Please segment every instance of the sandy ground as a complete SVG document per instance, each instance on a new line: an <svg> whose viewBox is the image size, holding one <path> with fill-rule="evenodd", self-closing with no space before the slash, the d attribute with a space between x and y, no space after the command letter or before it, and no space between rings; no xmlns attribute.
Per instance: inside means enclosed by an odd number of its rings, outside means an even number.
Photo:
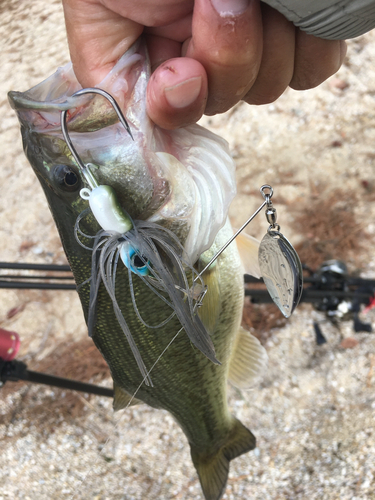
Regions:
<svg viewBox="0 0 375 500"><path fill-rule="evenodd" d="M341 322L341 332L323 323L327 344L317 347L311 322L325 319L310 306L303 304L284 327L273 330L266 344L270 359L268 373L259 385L247 393L230 388L230 405L234 414L258 436L257 450L233 461L224 499L325 499L375 499L375 344L373 334L355 334L358 344L353 350L340 347L341 339L354 336L350 322ZM265 182L273 185L282 230L296 246L315 241L314 221L323 215L318 211L325 201L325 211L342 214L342 233L361 245L346 249L345 257L351 271L360 270L362 276L374 278L375 190L375 32L350 42L347 60L340 72L317 89L301 93L288 91L274 104L256 108L240 104L225 115L201 121L228 140L238 168L239 193L230 210L235 225L239 226L261 202L258 189ZM12 391L9 382L0 392L0 499L86 499L107 500L203 499L184 435L167 413L141 406L113 415L109 399L78 395L82 411L63 411L68 392L18 383ZM17 119L7 103L7 90L26 90L45 78L69 59L60 4L57 0L42 1L3 0L0 6L0 112L1 176L0 221L0 261L65 263L65 257L40 187L23 154ZM34 366L50 358L56 346L82 341L87 335L76 293L0 290L0 326L20 333L23 341L19 356ZM258 217L248 232L260 238L266 228L264 217ZM375 326L375 310L364 318ZM301 229L298 216L309 213ZM338 253L344 249L339 240L334 246ZM73 371L69 376L79 378Z"/></svg>

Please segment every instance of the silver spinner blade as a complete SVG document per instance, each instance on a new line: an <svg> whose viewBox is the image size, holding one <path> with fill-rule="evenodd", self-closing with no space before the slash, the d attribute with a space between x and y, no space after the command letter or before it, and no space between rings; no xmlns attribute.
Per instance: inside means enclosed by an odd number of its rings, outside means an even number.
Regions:
<svg viewBox="0 0 375 500"><path fill-rule="evenodd" d="M270 229L262 240L259 249L259 263L263 278L269 293L272 299L286 318L290 317L300 300L303 288L303 281L302 266L298 255L289 241L278 231Z"/></svg>

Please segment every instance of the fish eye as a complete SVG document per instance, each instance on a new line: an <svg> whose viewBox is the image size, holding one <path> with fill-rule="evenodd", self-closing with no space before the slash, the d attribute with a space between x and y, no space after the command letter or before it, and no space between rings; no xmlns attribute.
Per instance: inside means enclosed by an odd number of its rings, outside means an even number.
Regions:
<svg viewBox="0 0 375 500"><path fill-rule="evenodd" d="M65 191L72 192L77 191L81 186L80 178L75 168L71 166L62 164L54 166L53 174L54 178L57 183L59 187Z"/></svg>

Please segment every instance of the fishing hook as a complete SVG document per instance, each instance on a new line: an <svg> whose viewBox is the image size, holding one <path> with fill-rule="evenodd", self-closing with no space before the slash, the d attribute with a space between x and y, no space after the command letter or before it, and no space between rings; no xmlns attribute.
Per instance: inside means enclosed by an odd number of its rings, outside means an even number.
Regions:
<svg viewBox="0 0 375 500"><path fill-rule="evenodd" d="M67 109L61 112L61 127L64 138L69 148L81 171L92 190L98 186L98 182L88 166L83 163L72 142L69 135L66 121ZM116 100L107 92L101 89L88 87L80 90L74 93L71 97L77 97L82 95L94 93L94 94L98 94L105 98L110 102L116 113L121 123L134 141L129 125L124 116Z"/></svg>

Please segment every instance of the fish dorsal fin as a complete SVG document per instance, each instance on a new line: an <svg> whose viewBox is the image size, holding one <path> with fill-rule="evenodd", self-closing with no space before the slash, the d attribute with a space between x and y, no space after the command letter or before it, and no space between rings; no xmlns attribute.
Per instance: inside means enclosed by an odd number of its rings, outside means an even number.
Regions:
<svg viewBox="0 0 375 500"><path fill-rule="evenodd" d="M114 392L113 407L114 411L117 411L128 407L129 406L133 406L137 404L141 404L143 402L140 400L135 398L131 399L133 398L122 388L115 383L114 384Z"/></svg>
<svg viewBox="0 0 375 500"><path fill-rule="evenodd" d="M261 278L261 271L259 266L258 257L258 253L260 242L255 238L243 232L241 232L236 238L237 245L241 260L246 274L249 274L257 278Z"/></svg>
<svg viewBox="0 0 375 500"><path fill-rule="evenodd" d="M241 327L236 338L230 363L228 377L231 383L237 387L243 389L249 388L255 383L257 378L264 373L268 363L268 356L264 347L260 344L259 340L246 330Z"/></svg>
<svg viewBox="0 0 375 500"><path fill-rule="evenodd" d="M191 456L199 477L205 500L221 500L227 481L230 461L235 458L255 448L256 442L254 435L241 422L232 416L232 425L227 437L220 449L212 453L202 453L191 444Z"/></svg>

